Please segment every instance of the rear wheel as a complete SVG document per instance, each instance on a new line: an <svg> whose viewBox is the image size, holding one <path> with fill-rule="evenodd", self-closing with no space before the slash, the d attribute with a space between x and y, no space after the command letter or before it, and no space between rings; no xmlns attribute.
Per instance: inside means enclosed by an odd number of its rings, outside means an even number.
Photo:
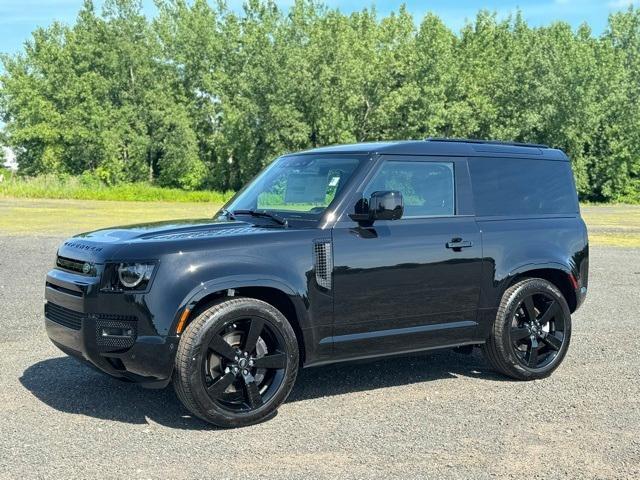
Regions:
<svg viewBox="0 0 640 480"><path fill-rule="evenodd" d="M570 310L561 292L551 283L543 279L529 278L516 283L505 292L498 310L491 337L487 341L483 348L486 358L495 369L516 379L531 380L545 377L551 374L562 362L569 346L571 334L571 321Z"/></svg>
<svg viewBox="0 0 640 480"><path fill-rule="evenodd" d="M238 298L224 301L211 307L199 315L186 329L179 344L175 363L174 386L179 398L192 413L206 421L222 427L239 427L257 423L274 415L278 407L290 393L298 371L298 347L294 331L284 316L272 306L262 301L248 298Z"/></svg>

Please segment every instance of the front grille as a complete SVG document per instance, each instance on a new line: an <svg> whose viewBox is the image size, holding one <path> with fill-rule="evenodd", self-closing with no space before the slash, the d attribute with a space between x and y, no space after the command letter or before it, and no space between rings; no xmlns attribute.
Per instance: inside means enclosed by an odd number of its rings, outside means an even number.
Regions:
<svg viewBox="0 0 640 480"><path fill-rule="evenodd" d="M86 262L68 258L67 257L57 256L56 261L56 266L61 269L85 275L93 275L95 271L92 265L91 265ZM88 271L84 270L86 264L90 266Z"/></svg>
<svg viewBox="0 0 640 480"><path fill-rule="evenodd" d="M50 303L45 303L45 317L54 322L74 330L80 330L84 316L84 314Z"/></svg>

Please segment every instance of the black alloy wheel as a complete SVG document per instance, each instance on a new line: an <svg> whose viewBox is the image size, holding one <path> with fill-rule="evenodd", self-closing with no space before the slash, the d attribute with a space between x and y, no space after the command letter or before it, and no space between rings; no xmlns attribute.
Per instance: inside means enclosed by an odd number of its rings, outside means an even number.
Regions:
<svg viewBox="0 0 640 480"><path fill-rule="evenodd" d="M291 391L298 371L299 356L297 339L292 327L282 313L268 303L253 298L232 298L219 301L200 313L187 327L181 337L176 355L173 380L176 393L185 406L195 415L206 421L222 427L240 427L254 424L272 417Z"/></svg>
<svg viewBox="0 0 640 480"><path fill-rule="evenodd" d="M510 333L513 351L524 366L533 369L543 368L554 360L562 348L565 338L565 322L563 312L557 300L545 293L535 293L524 298L519 304L513 317Z"/></svg>
<svg viewBox="0 0 640 480"><path fill-rule="evenodd" d="M250 411L261 406L272 397L284 380L284 371L287 361L287 356L284 352L284 340L279 331L271 326L265 319L254 316L246 318L239 318L229 321L211 337L208 346L208 354L203 357L203 377L209 397L221 407L233 412Z"/></svg>

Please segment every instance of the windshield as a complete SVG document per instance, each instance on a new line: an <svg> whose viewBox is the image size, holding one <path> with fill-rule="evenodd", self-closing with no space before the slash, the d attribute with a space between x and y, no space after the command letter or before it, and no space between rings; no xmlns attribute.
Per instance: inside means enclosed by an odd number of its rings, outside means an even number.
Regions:
<svg viewBox="0 0 640 480"><path fill-rule="evenodd" d="M252 181L225 209L230 212L256 211L273 213L285 218L317 219L344 187L356 169L366 158L362 156L310 155L284 156L276 160Z"/></svg>

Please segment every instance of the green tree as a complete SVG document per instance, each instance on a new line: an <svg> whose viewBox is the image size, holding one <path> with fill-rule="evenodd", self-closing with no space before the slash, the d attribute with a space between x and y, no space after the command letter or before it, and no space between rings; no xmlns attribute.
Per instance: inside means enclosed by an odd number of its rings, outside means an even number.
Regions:
<svg viewBox="0 0 640 480"><path fill-rule="evenodd" d="M272 0L248 0L239 14L222 3L203 0L156 0L158 15L150 20L143 15L140 0L106 0L99 14L90 0L86 1L72 26L58 24L36 31L18 55L2 55L4 71L0 76L0 114L5 124L7 143L17 150L22 174L93 175L108 183L145 180L188 189L204 188L237 189L275 157L283 153L334 143L443 136L501 139L544 143L565 149L571 157L581 198L599 201L640 201L640 10L632 8L610 15L607 31L596 37L586 24L574 29L562 21L533 29L519 13L500 21L493 12L481 11L456 34L430 13L417 22L404 7L382 18L371 8L346 15L315 0L297 0L285 11Z"/></svg>
<svg viewBox="0 0 640 480"><path fill-rule="evenodd" d="M5 73L2 77L2 107L9 137L13 145L19 146L18 155L22 171L28 174L50 173L75 174L90 171L107 183L147 179L154 180L159 164L168 164L165 155L178 163L169 174L161 175L161 185L195 188L201 184L205 174L204 166L197 153L190 117L175 87L175 70L159 60L159 44L141 10L140 2L132 0L107 0L101 17L96 15L92 2L86 1L74 26L70 28L55 23L51 28L37 30L23 53L14 57L4 56Z"/></svg>

